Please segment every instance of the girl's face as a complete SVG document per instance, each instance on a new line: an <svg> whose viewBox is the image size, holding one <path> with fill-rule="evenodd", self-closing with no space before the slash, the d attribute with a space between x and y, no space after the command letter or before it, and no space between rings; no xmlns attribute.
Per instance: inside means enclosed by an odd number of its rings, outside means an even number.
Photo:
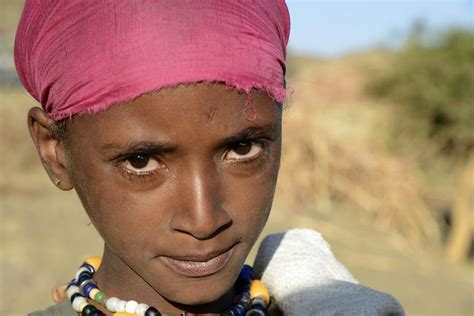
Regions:
<svg viewBox="0 0 474 316"><path fill-rule="evenodd" d="M208 303L226 295L236 279L246 257L266 222L272 203L279 166L281 143L281 107L263 93L253 92L250 106L246 105L247 96L218 84L199 84L179 87L144 96L126 104L114 106L105 112L77 117L68 124L68 173L89 216L105 242L103 262L97 276L99 287L124 299L133 299L163 306L169 301L187 305L194 305Z"/></svg>

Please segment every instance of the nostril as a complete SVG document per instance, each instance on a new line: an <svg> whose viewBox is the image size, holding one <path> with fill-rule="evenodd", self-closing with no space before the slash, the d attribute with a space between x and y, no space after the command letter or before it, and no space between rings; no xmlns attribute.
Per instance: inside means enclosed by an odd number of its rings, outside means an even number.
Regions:
<svg viewBox="0 0 474 316"><path fill-rule="evenodd" d="M231 220L227 222L226 222L222 225L218 225L214 226L218 228L215 229L213 228L211 229L192 229L192 228L187 232L190 234L194 237L199 240L204 240L211 239L218 235L224 231L233 224Z"/></svg>
<svg viewBox="0 0 474 316"><path fill-rule="evenodd" d="M190 235L199 240L203 240L210 239L223 232L232 225L232 219L225 209L220 209L208 214L191 214L188 212L180 212L175 214L170 222L170 228L173 230Z"/></svg>

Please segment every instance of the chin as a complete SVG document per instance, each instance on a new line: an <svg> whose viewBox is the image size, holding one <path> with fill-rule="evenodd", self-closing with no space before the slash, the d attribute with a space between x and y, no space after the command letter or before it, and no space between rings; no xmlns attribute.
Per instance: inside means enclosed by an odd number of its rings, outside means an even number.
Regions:
<svg viewBox="0 0 474 316"><path fill-rule="evenodd" d="M202 287L200 290L206 293L199 293L202 295L195 295L195 293L194 293L188 297L181 298L181 300L180 304L187 305L203 305L208 304L214 302L218 300L226 294L229 290L230 289L227 289L221 292L212 291L212 292L207 291L203 291Z"/></svg>
<svg viewBox="0 0 474 316"><path fill-rule="evenodd" d="M229 266L228 268L214 275L203 278L199 278L189 279L184 282L176 282L171 293L163 293L166 299L178 305L197 306L204 306L208 304L212 304L225 301L233 298L233 287L240 271L241 265L236 265L236 267Z"/></svg>
<svg viewBox="0 0 474 316"><path fill-rule="evenodd" d="M184 309L198 313L206 312L213 312L218 311L219 306L227 306L233 297L233 293L232 288L234 283L224 284L222 283L218 284L211 282L207 285L203 282L198 282L203 284L201 285L191 285L187 286L186 290L180 289L174 295L166 296L165 297L170 303L179 309Z"/></svg>

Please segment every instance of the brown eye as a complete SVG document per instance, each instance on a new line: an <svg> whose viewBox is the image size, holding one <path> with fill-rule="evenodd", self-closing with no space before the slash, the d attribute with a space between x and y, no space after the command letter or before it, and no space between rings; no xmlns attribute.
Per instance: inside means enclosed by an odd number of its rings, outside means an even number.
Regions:
<svg viewBox="0 0 474 316"><path fill-rule="evenodd" d="M254 142L242 142L233 146L226 154L224 158L230 160L238 161L239 160L246 160L254 158L258 156L263 152L263 148L261 144Z"/></svg>
<svg viewBox="0 0 474 316"><path fill-rule="evenodd" d="M235 147L234 146L233 150L236 154L241 155L245 155L249 153L251 151L253 143L240 143Z"/></svg>
<svg viewBox="0 0 474 316"><path fill-rule="evenodd" d="M141 169L147 166L148 163L150 159L150 157L142 155L137 155L137 156L130 158L129 161L131 166L137 169Z"/></svg>
<svg viewBox="0 0 474 316"><path fill-rule="evenodd" d="M147 155L138 154L133 156L132 156L127 159L123 163L124 168L133 173L139 174L142 173L151 172L159 168L160 164L156 159Z"/></svg>

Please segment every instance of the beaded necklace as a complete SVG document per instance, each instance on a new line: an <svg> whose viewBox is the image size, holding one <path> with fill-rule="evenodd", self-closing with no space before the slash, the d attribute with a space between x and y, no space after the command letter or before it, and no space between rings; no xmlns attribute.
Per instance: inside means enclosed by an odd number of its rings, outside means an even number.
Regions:
<svg viewBox="0 0 474 316"><path fill-rule="evenodd" d="M155 307L132 300L128 301L122 300L116 297L110 297L104 292L100 290L93 279L94 274L100 265L101 257L90 257L85 260L76 273L75 277L68 285L66 289L66 293L71 302L73 309L85 316L104 316L105 314L87 301L88 298L102 305L115 316L136 315L145 316L174 315L176 314L162 314ZM235 284L237 295L234 299L234 304L221 314L225 316L265 316L270 299L269 293L262 281L252 279L253 275L253 268L247 265L244 265ZM187 312L182 312L180 316L186 316Z"/></svg>

